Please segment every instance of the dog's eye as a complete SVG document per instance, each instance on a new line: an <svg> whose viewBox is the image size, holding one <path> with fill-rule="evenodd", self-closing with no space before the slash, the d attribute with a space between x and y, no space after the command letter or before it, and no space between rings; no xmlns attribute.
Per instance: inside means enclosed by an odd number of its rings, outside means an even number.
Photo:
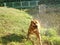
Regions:
<svg viewBox="0 0 60 45"><path fill-rule="evenodd" d="M32 26L35 28L37 28L37 25L34 25L36 26Z"/></svg>
<svg viewBox="0 0 60 45"><path fill-rule="evenodd" d="M35 24L37 23L32 23Z"/></svg>

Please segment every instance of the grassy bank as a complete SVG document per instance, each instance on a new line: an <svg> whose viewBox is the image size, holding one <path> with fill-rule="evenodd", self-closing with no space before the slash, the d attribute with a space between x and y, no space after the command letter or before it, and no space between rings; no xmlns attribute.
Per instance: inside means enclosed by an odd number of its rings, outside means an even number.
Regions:
<svg viewBox="0 0 60 45"><path fill-rule="evenodd" d="M29 16L30 15L25 12L17 9L3 7L0 7L0 45L21 45L19 44L23 45L22 39L23 41L24 37L25 39L26 33L28 29L29 24L32 18L33 17Z"/></svg>

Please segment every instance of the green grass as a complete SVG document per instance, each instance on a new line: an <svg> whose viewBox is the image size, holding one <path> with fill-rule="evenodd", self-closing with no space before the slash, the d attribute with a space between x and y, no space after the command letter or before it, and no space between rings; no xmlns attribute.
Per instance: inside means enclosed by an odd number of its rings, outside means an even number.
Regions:
<svg viewBox="0 0 60 45"><path fill-rule="evenodd" d="M21 11L23 10L14 9L12 8L0 7L0 45L32 45L32 44L30 40L26 40L26 37L28 29L30 22L33 17L31 16L26 12L23 12L27 10ZM54 45L60 45L60 36L58 36L57 31L57 29L52 26L53 27L46 29L48 28L41 27L40 31L41 30L42 40L43 44L45 44L47 40L50 44L51 41L53 44ZM49 23L53 22L54 19L54 26L55 24L58 20L58 24L55 25L58 25L60 21L59 22L60 18L59 14L60 14L58 11L57 14L59 15L54 14L56 13L49 14L49 13L45 15L41 15L40 17L44 22L45 23L46 23L45 19L46 21L48 18ZM53 25L52 23L51 25ZM48 26L50 26L49 24ZM33 9L33 11L34 11L34 10ZM48 15L49 15L49 16L48 17ZM56 15L56 16L55 17L55 15ZM53 17L54 17L54 18L53 19ZM50 18L52 19L49 19ZM56 21L55 22L55 20L56 20ZM59 29L60 29L60 28L59 27Z"/></svg>
<svg viewBox="0 0 60 45"><path fill-rule="evenodd" d="M21 10L11 8L1 7L0 8L0 45L23 45L24 43L23 39L24 41L25 39L23 38L26 38L27 31L29 26L29 24L32 18L32 16L31 16L25 12ZM27 43L26 41L24 42ZM27 45L28 45L29 44L27 44Z"/></svg>

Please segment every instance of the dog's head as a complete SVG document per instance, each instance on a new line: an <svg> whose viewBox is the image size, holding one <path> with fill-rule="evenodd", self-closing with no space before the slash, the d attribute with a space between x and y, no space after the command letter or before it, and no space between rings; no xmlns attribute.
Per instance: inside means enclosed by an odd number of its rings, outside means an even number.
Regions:
<svg viewBox="0 0 60 45"><path fill-rule="evenodd" d="M31 26L35 28L38 28L39 23L38 20L34 19L31 21Z"/></svg>

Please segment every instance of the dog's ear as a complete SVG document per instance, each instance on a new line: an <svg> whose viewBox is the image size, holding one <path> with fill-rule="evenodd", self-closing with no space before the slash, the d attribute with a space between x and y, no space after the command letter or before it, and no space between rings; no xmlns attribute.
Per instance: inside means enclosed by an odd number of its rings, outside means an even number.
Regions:
<svg viewBox="0 0 60 45"><path fill-rule="evenodd" d="M34 19L30 20L33 21L34 21Z"/></svg>
<svg viewBox="0 0 60 45"><path fill-rule="evenodd" d="M31 22L32 24L34 21L34 19L32 19Z"/></svg>
<svg viewBox="0 0 60 45"><path fill-rule="evenodd" d="M33 19L30 21L36 21L38 19Z"/></svg>

